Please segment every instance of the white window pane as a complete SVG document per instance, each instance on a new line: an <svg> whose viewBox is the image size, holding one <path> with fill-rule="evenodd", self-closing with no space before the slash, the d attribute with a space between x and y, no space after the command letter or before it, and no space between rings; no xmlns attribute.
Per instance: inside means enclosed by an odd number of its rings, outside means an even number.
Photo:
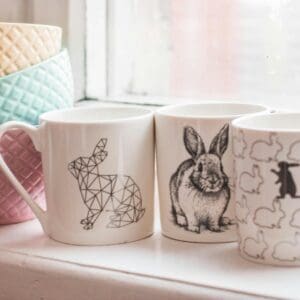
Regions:
<svg viewBox="0 0 300 300"><path fill-rule="evenodd" d="M184 0L154 0L150 1L136 0L109 0L107 4L107 88L108 96L118 99L135 96L135 100L146 97L140 101L147 101L157 97L192 97L199 99L227 100L231 99L254 102L262 102L272 105L286 107L295 107L300 89L300 20L300 2L296 0ZM98 98L106 95L94 91L89 96ZM92 2L98 0L87 0Z"/></svg>

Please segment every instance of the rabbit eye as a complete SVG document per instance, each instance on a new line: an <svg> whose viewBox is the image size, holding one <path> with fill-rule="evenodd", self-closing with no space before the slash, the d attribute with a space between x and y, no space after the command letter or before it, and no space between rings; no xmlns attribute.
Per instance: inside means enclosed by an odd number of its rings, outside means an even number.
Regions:
<svg viewBox="0 0 300 300"><path fill-rule="evenodd" d="M202 163L199 163L198 166L198 171L201 172L202 172L203 168L203 167Z"/></svg>

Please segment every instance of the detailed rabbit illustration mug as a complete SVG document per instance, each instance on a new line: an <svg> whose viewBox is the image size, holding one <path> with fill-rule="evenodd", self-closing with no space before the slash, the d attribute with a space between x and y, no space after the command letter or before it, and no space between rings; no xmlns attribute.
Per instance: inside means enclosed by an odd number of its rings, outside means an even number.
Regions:
<svg viewBox="0 0 300 300"><path fill-rule="evenodd" d="M258 105L229 103L202 103L170 106L157 110L156 119L157 163L162 233L169 237L180 240L194 242L228 242L237 240L235 215L234 208L233 152L231 140L231 121L239 116L270 111L267 107ZM237 149L240 153L244 149Z"/></svg>
<svg viewBox="0 0 300 300"><path fill-rule="evenodd" d="M38 218L46 234L58 241L66 243L81 245L113 244L134 241L151 235L153 231L154 154L154 125L153 114L151 110L133 107L105 107L101 108L77 108L46 113L40 116L40 126L36 127L20 122L8 122L0 126L0 137L9 129L22 129L30 136L37 150L41 152L46 194L47 211L42 210L31 198L9 169L0 155L0 166L8 178L16 189L26 201Z"/></svg>
<svg viewBox="0 0 300 300"><path fill-rule="evenodd" d="M234 154L235 158L236 180L236 213L238 225L239 249L242 256L249 260L260 263L291 266L300 265L300 114L282 113L244 117L233 121L233 148L238 149L243 144L243 155Z"/></svg>

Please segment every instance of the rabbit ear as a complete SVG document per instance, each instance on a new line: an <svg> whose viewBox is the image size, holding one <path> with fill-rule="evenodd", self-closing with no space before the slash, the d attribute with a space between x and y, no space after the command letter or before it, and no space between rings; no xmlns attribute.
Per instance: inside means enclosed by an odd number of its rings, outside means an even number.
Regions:
<svg viewBox="0 0 300 300"><path fill-rule="evenodd" d="M211 154L214 154L220 157L224 154L228 146L229 125L227 124L225 124L220 131L214 138L211 143L209 150L210 155Z"/></svg>
<svg viewBox="0 0 300 300"><path fill-rule="evenodd" d="M93 154L99 154L100 152L104 151L105 148L107 143L107 139L106 138L102 138L98 143L95 148Z"/></svg>
<svg viewBox="0 0 300 300"><path fill-rule="evenodd" d="M254 164L252 168L252 172L253 176L258 176L259 178L260 174L260 170L258 165Z"/></svg>
<svg viewBox="0 0 300 300"><path fill-rule="evenodd" d="M260 230L259 232L258 230L257 237L257 242L262 243L260 242L264 242L264 234L262 230Z"/></svg>
<svg viewBox="0 0 300 300"><path fill-rule="evenodd" d="M298 232L296 232L295 235L295 242L298 246L300 242L300 233Z"/></svg>
<svg viewBox="0 0 300 300"><path fill-rule="evenodd" d="M244 195L242 195L242 199L243 207L247 207L247 197Z"/></svg>
<svg viewBox="0 0 300 300"><path fill-rule="evenodd" d="M298 163L288 163L288 167L296 167L300 166Z"/></svg>
<svg viewBox="0 0 300 300"><path fill-rule="evenodd" d="M77 170L75 165L76 163L75 161L71 161L73 162L69 163L68 168L69 171L77 180L78 176L79 171Z"/></svg>
<svg viewBox="0 0 300 300"><path fill-rule="evenodd" d="M184 132L184 143L187 150L190 154L191 154L192 158L196 158L205 153L206 153L205 146L201 137L192 127L185 127Z"/></svg>

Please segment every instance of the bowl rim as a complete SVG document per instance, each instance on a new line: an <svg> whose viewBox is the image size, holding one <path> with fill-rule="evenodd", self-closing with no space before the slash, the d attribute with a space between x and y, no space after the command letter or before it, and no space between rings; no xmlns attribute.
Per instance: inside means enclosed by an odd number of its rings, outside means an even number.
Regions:
<svg viewBox="0 0 300 300"><path fill-rule="evenodd" d="M64 56L69 57L68 54L68 50L65 48L63 48L60 52L37 64L30 66L26 68L12 73L5 76L0 77L0 82L14 77L14 76L18 76L23 73L32 72L32 70L39 68L44 65L45 65L49 64L52 60L56 60L57 59L61 56L64 57Z"/></svg>
<svg viewBox="0 0 300 300"><path fill-rule="evenodd" d="M27 23L8 22L7 22L0 22L0 28L3 27L9 26L22 27L27 27L44 28L50 28L55 29L61 32L62 32L62 28L58 26L54 25L43 24Z"/></svg>

